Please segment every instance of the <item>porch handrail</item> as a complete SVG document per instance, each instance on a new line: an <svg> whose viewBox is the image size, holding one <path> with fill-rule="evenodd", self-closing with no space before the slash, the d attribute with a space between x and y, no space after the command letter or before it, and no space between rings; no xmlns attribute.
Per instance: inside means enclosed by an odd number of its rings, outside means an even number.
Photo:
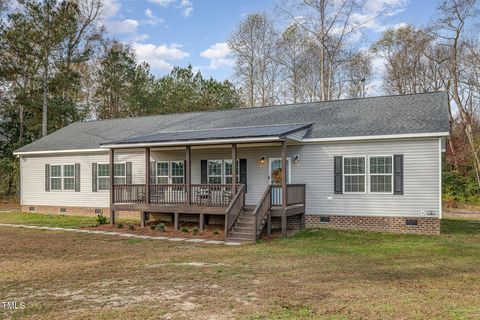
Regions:
<svg viewBox="0 0 480 320"><path fill-rule="evenodd" d="M259 239L260 236L266 221L264 220L268 219L268 215L271 213L272 201L272 185L268 185L259 203L255 209L253 213L255 220L255 241Z"/></svg>
<svg viewBox="0 0 480 320"><path fill-rule="evenodd" d="M245 185L242 184L233 198L230 204L227 208L225 212L225 236L227 236L229 231L230 231L237 220L245 205Z"/></svg>
<svg viewBox="0 0 480 320"><path fill-rule="evenodd" d="M304 184L288 184L287 187L287 206L295 205L300 204L304 204L305 200L305 191L306 185Z"/></svg>

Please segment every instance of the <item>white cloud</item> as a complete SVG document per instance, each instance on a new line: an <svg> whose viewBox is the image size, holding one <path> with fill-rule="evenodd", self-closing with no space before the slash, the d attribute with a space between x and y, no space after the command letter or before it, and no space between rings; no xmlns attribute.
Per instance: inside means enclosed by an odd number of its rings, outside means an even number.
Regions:
<svg viewBox="0 0 480 320"><path fill-rule="evenodd" d="M159 5L163 7L166 7L172 3L176 1L177 0L148 0L151 2Z"/></svg>
<svg viewBox="0 0 480 320"><path fill-rule="evenodd" d="M110 33L115 34L123 34L132 35L137 33L137 29L139 25L138 21L134 19L126 19L124 20L114 20L109 22L108 25Z"/></svg>
<svg viewBox="0 0 480 320"><path fill-rule="evenodd" d="M120 7L120 5L117 0L102 0L103 9L102 9L104 17L108 18L111 17L115 16L119 11Z"/></svg>
<svg viewBox="0 0 480 320"><path fill-rule="evenodd" d="M176 7L182 11L182 15L186 17L190 16L193 12L193 4L191 0L147 0L149 1L156 4L160 5L160 6L165 8L172 4L176 2L180 4Z"/></svg>
<svg viewBox="0 0 480 320"><path fill-rule="evenodd" d="M187 52L182 50L182 46L174 43L169 45L167 44L156 45L152 44L142 44L136 42L132 44L132 47L135 51L137 57L139 61L144 61L150 64L154 68L167 72L171 70L172 66L170 62L183 59L191 55Z"/></svg>
<svg viewBox="0 0 480 320"><path fill-rule="evenodd" d="M192 14L193 10L193 5L191 1L189 0L181 0L180 7L181 8L183 9L182 14L186 17L190 16Z"/></svg>
<svg viewBox="0 0 480 320"><path fill-rule="evenodd" d="M145 14L148 19L146 22L147 24L152 25L156 25L160 23L164 23L164 20L155 16L150 8L148 8L145 10Z"/></svg>
<svg viewBox="0 0 480 320"><path fill-rule="evenodd" d="M210 63L209 68L216 69L222 66L230 66L234 63L229 57L231 51L227 43L224 42L220 43L215 43L209 48L201 52L200 55L205 58L210 59Z"/></svg>

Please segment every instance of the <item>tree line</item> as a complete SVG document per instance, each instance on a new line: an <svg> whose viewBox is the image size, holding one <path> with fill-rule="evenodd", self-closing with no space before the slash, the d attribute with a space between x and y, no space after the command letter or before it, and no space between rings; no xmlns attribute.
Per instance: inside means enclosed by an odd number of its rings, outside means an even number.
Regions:
<svg viewBox="0 0 480 320"><path fill-rule="evenodd" d="M444 169L444 194L447 201L480 203L480 130L478 112L480 88L480 47L478 41L479 16L476 0L439 0L436 12L427 25L405 25L385 30L376 42L368 42L363 34L366 27L377 16L359 19L365 11L365 0L277 0L274 12L257 12L243 17L227 41L234 64L233 82L205 78L191 66L175 68L165 76L155 76L147 63L138 62L129 44L105 37L102 0L18 0L18 11L9 12L7 2L0 0L0 197L15 195L18 178L18 163L11 153L16 149L75 121L161 114L168 113L332 100L346 98L359 98L379 93L378 84L385 94L406 94L446 90L449 95L450 132ZM379 56L386 65L382 79L375 74L373 63Z"/></svg>
<svg viewBox="0 0 480 320"><path fill-rule="evenodd" d="M369 43L354 40L361 37L366 21L357 19L363 12L362 2L357 0L284 0L279 2L274 16L261 12L248 15L239 23L228 42L235 61L235 78L247 106L288 103L322 101L335 99L363 97L374 93L375 76L372 66L374 58L382 58L385 63L385 71L381 83L381 88L385 94L405 94L431 92L442 90L448 92L450 131L444 168L444 199L450 203L467 202L480 204L480 129L479 122L480 90L480 56L479 35L480 17L476 0L441 0L427 26L406 25L385 30L377 41Z"/></svg>
<svg viewBox="0 0 480 320"><path fill-rule="evenodd" d="M8 9L8 2L0 0L0 198L13 196L17 193L18 173L18 163L12 153L16 149L76 121L91 119L103 119L161 114L167 113L231 108L241 104L240 95L231 82L206 78L189 66L184 68L176 67L168 74L160 77L153 75L148 64L138 62L131 47L127 44L105 37L106 32L103 22L104 10L101 0L19 0L17 9L13 12Z"/></svg>

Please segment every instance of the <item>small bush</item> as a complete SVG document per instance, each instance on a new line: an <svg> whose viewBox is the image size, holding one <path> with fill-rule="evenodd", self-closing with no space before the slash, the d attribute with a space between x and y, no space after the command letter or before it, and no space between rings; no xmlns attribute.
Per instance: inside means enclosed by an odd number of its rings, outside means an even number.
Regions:
<svg viewBox="0 0 480 320"><path fill-rule="evenodd" d="M198 227L194 227L192 230L192 233L195 235L198 233L199 229Z"/></svg>
<svg viewBox="0 0 480 320"><path fill-rule="evenodd" d="M160 223L155 226L155 230L160 231L165 231L165 225L164 223Z"/></svg>
<svg viewBox="0 0 480 320"><path fill-rule="evenodd" d="M156 225L152 224L148 227L152 230L154 230L156 227Z"/></svg>
<svg viewBox="0 0 480 320"><path fill-rule="evenodd" d="M187 226L183 226L181 229L182 232L186 232L187 233L189 231Z"/></svg>
<svg viewBox="0 0 480 320"><path fill-rule="evenodd" d="M133 225L129 224L128 226L128 230L135 230L135 227Z"/></svg>
<svg viewBox="0 0 480 320"><path fill-rule="evenodd" d="M123 229L123 225L124 224L121 223L117 224L117 228L121 229L122 227Z"/></svg>
<svg viewBox="0 0 480 320"><path fill-rule="evenodd" d="M216 228L213 232L214 235L219 235L220 233Z"/></svg>
<svg viewBox="0 0 480 320"><path fill-rule="evenodd" d="M97 216L96 220L99 225L103 225L107 223L107 218L105 216L101 215L97 215Z"/></svg>

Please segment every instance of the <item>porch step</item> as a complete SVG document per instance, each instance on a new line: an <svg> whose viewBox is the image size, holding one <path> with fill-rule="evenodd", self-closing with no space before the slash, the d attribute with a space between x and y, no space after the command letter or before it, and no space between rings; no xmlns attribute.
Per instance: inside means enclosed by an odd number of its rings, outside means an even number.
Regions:
<svg viewBox="0 0 480 320"><path fill-rule="evenodd" d="M237 223L233 228L232 231L235 232L243 233L253 235L254 231L254 227L252 226L244 227L240 226L239 227Z"/></svg>
<svg viewBox="0 0 480 320"><path fill-rule="evenodd" d="M255 242L251 239L248 239L232 237L228 237L227 240L231 242L235 242L248 243L253 243Z"/></svg>
<svg viewBox="0 0 480 320"><path fill-rule="evenodd" d="M231 231L228 236L228 239L232 238L239 239L248 240L253 241L253 233L248 233L233 231Z"/></svg>
<svg viewBox="0 0 480 320"><path fill-rule="evenodd" d="M236 221L235 227L248 228L252 228L253 230L254 226L253 222L239 222L237 219L237 223Z"/></svg>

